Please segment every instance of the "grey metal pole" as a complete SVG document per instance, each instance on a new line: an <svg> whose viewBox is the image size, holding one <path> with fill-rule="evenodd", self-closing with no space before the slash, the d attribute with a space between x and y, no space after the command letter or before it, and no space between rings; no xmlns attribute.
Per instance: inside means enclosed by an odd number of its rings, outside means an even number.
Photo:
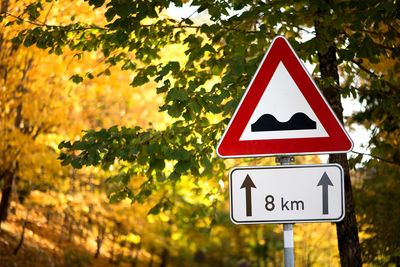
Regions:
<svg viewBox="0 0 400 267"><path fill-rule="evenodd" d="M293 230L293 224L283 224L284 242L284 261L285 267L294 267L294 249Z"/></svg>
<svg viewBox="0 0 400 267"><path fill-rule="evenodd" d="M283 224L284 242L284 266L287 267L294 267L294 247L293 228L293 224ZM281 156L276 158L276 162L280 164L281 165L290 165L291 162L294 162L294 157L292 156Z"/></svg>

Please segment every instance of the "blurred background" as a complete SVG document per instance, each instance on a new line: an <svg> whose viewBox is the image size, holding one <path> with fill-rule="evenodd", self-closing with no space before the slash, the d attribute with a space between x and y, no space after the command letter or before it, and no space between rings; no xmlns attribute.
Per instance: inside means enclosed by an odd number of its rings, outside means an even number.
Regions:
<svg viewBox="0 0 400 267"><path fill-rule="evenodd" d="M283 266L283 242L282 225L235 225L230 222L228 172L234 166L275 165L274 158L235 159L223 160L216 157L215 147L273 37L278 34L286 36L320 87L331 86L339 91L346 128L357 146L348 155L362 255L365 266L400 266L400 143L400 35L399 2L393 1L360 3L353 1L177 1L27 1L1 0L0 28L0 190L0 266L241 266ZM332 223L295 224L294 231L296 266L340 266L336 226ZM335 64L338 82L324 78L318 56L330 49L326 42L331 39L337 50ZM296 156L296 164L327 163L328 156Z"/></svg>

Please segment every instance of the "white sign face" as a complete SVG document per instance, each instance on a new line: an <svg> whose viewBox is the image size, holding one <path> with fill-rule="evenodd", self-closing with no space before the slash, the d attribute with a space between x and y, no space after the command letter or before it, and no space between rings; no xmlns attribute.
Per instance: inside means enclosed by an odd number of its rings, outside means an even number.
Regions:
<svg viewBox="0 0 400 267"><path fill-rule="evenodd" d="M230 211L232 223L240 224L281 223L316 222L322 221L335 222L342 220L345 214L344 205L344 181L343 170L341 166L337 164L324 164L320 165L293 165L261 167L244 167L234 168L230 173L229 181L230 193Z"/></svg>
<svg viewBox="0 0 400 267"><path fill-rule="evenodd" d="M314 112L292 78L282 62L280 62L256 107L239 140L260 140L283 139L318 137L325 137L329 136ZM295 113L299 119L299 114L301 114L302 122L306 120L315 124L311 129L282 130L277 129L265 131L252 131L252 127L262 122L263 115L269 125L274 123L283 126L287 126L297 123L293 120L296 118Z"/></svg>

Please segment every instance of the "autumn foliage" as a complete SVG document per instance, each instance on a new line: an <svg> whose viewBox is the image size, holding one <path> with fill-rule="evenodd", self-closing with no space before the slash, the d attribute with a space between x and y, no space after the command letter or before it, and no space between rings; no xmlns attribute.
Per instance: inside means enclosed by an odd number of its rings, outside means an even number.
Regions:
<svg viewBox="0 0 400 267"><path fill-rule="evenodd" d="M351 169L351 180L355 198L353 214L357 220L350 230L357 233L358 222L363 261L372 266L400 264L398 224L399 218L399 139L400 37L399 4L395 1L288 1L148 1L24 1L4 0L0 9L0 266L283 266L282 225L233 225L229 219L229 199L228 170L239 165L275 165L274 158L263 158L222 160L215 156L215 147L273 37L278 34L286 36L303 61L314 68L313 77L341 119L343 99L353 99L359 108L344 118L349 129L355 125L369 129L370 138L362 151L352 151L349 162L342 156ZM295 225L296 266L337 266L344 260L342 243L338 245L335 225L326 223ZM300 156L295 158L298 164L319 163L327 158ZM183 6L178 16L172 11Z"/></svg>

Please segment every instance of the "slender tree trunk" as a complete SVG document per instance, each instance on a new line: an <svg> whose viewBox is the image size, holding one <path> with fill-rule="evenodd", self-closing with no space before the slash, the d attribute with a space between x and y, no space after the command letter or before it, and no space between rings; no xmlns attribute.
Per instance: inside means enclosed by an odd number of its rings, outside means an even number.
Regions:
<svg viewBox="0 0 400 267"><path fill-rule="evenodd" d="M60 236L58 242L60 245L62 241L65 240L65 236L64 236L67 230L69 221L69 215L67 210L64 210L64 218L63 223L60 230Z"/></svg>
<svg viewBox="0 0 400 267"><path fill-rule="evenodd" d="M46 224L49 225L50 223L50 221L52 216L52 212L50 207L47 207L46 214L45 212Z"/></svg>
<svg viewBox="0 0 400 267"><path fill-rule="evenodd" d="M10 0L2 0L1 2L0 13L6 13L8 11L9 1Z"/></svg>
<svg viewBox="0 0 400 267"><path fill-rule="evenodd" d="M96 242L97 246L96 251L94 257L94 258L98 258L100 254L101 247L104 239L105 232L105 228L103 226L99 226L98 232L99 231L98 235L96 239Z"/></svg>
<svg viewBox="0 0 400 267"><path fill-rule="evenodd" d="M26 215L22 225L22 231L19 243L18 244L13 251L13 255L16 255L22 246L24 241L25 232L28 221L29 211L28 209L26 212Z"/></svg>
<svg viewBox="0 0 400 267"><path fill-rule="evenodd" d="M0 224L5 221L6 221L8 214L8 209L10 204L13 186L15 178L15 172L10 171L6 171L4 177L4 182L2 190L2 194L0 204Z"/></svg>
<svg viewBox="0 0 400 267"><path fill-rule="evenodd" d="M131 250L132 249L135 247L136 247L135 251L135 255L132 259L131 263L131 267L136 267L138 263L139 256L141 248L141 243L140 243L136 246L131 246Z"/></svg>
<svg viewBox="0 0 400 267"><path fill-rule="evenodd" d="M72 241L74 226L74 222L73 218L72 218L69 223L68 228L68 236L67 240L68 242Z"/></svg>
<svg viewBox="0 0 400 267"><path fill-rule="evenodd" d="M341 266L347 267L355 267L362 266L361 254L361 250L359 242L357 222L356 220L354 200L352 190L349 166L346 154L330 154L329 159L329 163L338 163L343 167L345 184L345 218L340 222L336 223L337 229L338 245L340 256ZM323 24L323 18L331 15L319 9L317 18L315 22L316 37L318 42L323 45L327 45L327 51L323 54L318 52L319 65L321 76L325 81L333 81L329 85L323 84L321 89L325 97L330 104L333 110L336 114L341 123L343 123L343 109L341 100L336 52L336 47L333 38L326 36L329 28Z"/></svg>
<svg viewBox="0 0 400 267"><path fill-rule="evenodd" d="M123 261L125 256L124 253L125 243L120 243L119 250L118 248L118 253L116 259L116 265L119 266L122 261Z"/></svg>
<svg viewBox="0 0 400 267"><path fill-rule="evenodd" d="M148 267L152 267L153 266L154 256L155 248L152 247L150 251L150 256L151 254L149 263Z"/></svg>
<svg viewBox="0 0 400 267"><path fill-rule="evenodd" d="M169 251L167 247L165 247L162 252L161 258L161 262L160 267L167 267L168 263L169 255Z"/></svg>
<svg viewBox="0 0 400 267"><path fill-rule="evenodd" d="M110 257L108 261L108 262L112 264L114 261L114 250L115 246L114 248L114 243L112 242L110 253Z"/></svg>
<svg viewBox="0 0 400 267"><path fill-rule="evenodd" d="M2 222L6 221L8 214L8 209L10 204L13 188L14 182L18 169L18 162L16 159L10 164L13 165L9 167L5 167L6 169L3 177L0 177L0 180L4 179L4 182L2 190L2 196L0 204L0 228ZM15 51L16 50L11 50L11 52L4 52L6 49L4 32L0 30L0 79L3 79L2 83L7 84L8 70L6 57L12 57ZM7 151L4 153L2 153L1 157L6 157L10 154L5 148L7 147L7 143L4 144L3 142L7 142L7 134L3 132L6 129L2 129L1 135L1 139L2 150ZM1 0L0 9L0 14L6 14L9 10L9 0ZM23 82L26 74L29 70L30 66L27 67L21 82ZM16 117L15 122L19 125L20 121ZM12 157L17 158L18 152L11 156ZM4 128L5 124L3 121L0 127ZM3 108L3 104L0 107ZM0 98L3 99L3 97Z"/></svg>
<svg viewBox="0 0 400 267"><path fill-rule="evenodd" d="M9 4L9 0L1 0L0 10L0 14L4 14L8 12ZM4 41L4 36L3 32L0 32L0 51L2 50Z"/></svg>

